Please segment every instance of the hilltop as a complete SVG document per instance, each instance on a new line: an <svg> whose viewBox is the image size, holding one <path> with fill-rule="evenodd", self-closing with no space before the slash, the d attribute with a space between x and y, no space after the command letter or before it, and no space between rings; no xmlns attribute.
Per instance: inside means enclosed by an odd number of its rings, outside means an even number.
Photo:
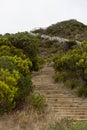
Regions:
<svg viewBox="0 0 87 130"><path fill-rule="evenodd" d="M53 24L45 29L41 28L34 31L36 33L45 34L51 36L56 36L65 38L70 39L75 39L80 41L87 40L87 25L84 24L74 19L70 19L72 20L68 20L56 23L57 24Z"/></svg>

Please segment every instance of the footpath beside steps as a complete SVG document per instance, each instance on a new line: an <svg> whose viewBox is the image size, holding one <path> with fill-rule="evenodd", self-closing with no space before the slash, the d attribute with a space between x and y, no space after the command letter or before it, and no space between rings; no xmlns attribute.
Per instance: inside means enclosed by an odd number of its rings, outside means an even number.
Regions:
<svg viewBox="0 0 87 130"><path fill-rule="evenodd" d="M69 89L65 88L63 84L61 83L55 83L53 79L54 74L55 72L51 64L50 66L49 63L46 63L43 67L39 72L33 72L32 77L33 84L35 85L35 91L38 92L39 92L44 95L46 99L46 103L48 108L51 114L56 115L57 120L58 119L67 118L71 120L78 121L80 121L87 120L87 100L85 97L84 99L82 98L77 97L76 95L72 93Z"/></svg>

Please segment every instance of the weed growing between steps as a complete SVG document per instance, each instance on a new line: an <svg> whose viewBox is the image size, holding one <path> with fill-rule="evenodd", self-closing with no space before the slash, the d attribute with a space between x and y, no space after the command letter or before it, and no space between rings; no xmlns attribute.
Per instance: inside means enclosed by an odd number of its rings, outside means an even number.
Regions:
<svg viewBox="0 0 87 130"><path fill-rule="evenodd" d="M42 130L87 130L87 121L80 122L76 122L74 123L66 118L65 118L61 120L57 122L56 122L53 124L48 124L50 125L46 128Z"/></svg>
<svg viewBox="0 0 87 130"><path fill-rule="evenodd" d="M26 106L28 104L34 108L32 109L34 109L40 112L44 112L45 108L45 98L42 94L38 93L34 93L36 92L32 93L26 98Z"/></svg>

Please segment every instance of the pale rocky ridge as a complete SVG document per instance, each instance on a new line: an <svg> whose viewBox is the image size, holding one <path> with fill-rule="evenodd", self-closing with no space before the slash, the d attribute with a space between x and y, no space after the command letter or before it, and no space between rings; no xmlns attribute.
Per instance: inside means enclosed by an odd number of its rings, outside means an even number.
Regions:
<svg viewBox="0 0 87 130"><path fill-rule="evenodd" d="M38 36L39 36L43 39L47 39L51 41L54 41L55 40L59 42L59 43L63 43L71 41L68 39L63 38L55 36L52 37L44 34L34 33L30 32L30 34L37 37ZM76 40L77 45L80 45L81 43L81 42Z"/></svg>

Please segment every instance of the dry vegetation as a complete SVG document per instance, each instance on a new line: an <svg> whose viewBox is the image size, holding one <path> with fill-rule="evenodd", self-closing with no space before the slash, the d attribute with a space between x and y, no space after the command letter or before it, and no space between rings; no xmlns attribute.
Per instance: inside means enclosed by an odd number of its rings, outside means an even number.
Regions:
<svg viewBox="0 0 87 130"><path fill-rule="evenodd" d="M48 130L49 124L54 124L56 122L54 114L51 114L47 112L41 113L38 112L34 110L29 110L29 108L28 107L20 111L17 111L13 113L8 114L4 114L1 118L0 116L0 130Z"/></svg>

